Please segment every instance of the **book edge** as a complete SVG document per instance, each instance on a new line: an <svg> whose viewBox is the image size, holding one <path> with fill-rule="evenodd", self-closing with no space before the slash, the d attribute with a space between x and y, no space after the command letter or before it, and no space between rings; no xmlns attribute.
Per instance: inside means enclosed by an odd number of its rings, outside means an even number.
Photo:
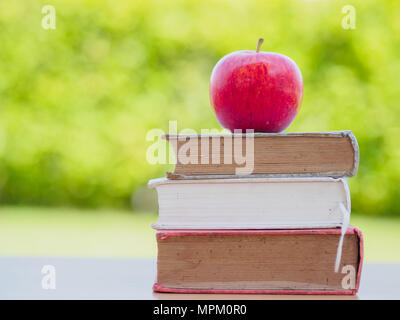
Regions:
<svg viewBox="0 0 400 320"><path fill-rule="evenodd" d="M294 289L290 290L272 289L251 289L253 290L247 289L188 289L174 288L163 286L155 282L153 286L153 291L163 293L173 293L210 294L259 294L282 295L354 295L358 292L355 290L305 290L304 289L300 290Z"/></svg>
<svg viewBox="0 0 400 320"><path fill-rule="evenodd" d="M348 177L354 177L356 174L358 170L360 157L359 154L359 146L356 138L352 132L350 131L348 135L346 136L350 139L351 145L352 143L354 153L353 168L351 172L346 175Z"/></svg>
<svg viewBox="0 0 400 320"><path fill-rule="evenodd" d="M307 177L294 177L290 176L284 177L244 177L238 176L237 178L223 179L217 179L213 178L207 179L168 179L167 177L163 177L149 180L147 187L152 188L157 187L161 185L174 184L207 184L211 183L215 184L230 183L277 183L281 182L285 183L296 182L329 182L327 181L346 183L344 177L336 178L324 176L316 177L317 176Z"/></svg>
<svg viewBox="0 0 400 320"><path fill-rule="evenodd" d="M359 250L359 260L355 288L350 290L300 290L294 289L290 290L270 289L266 290L260 289L255 289L251 290L247 289L225 289L192 289L172 288L160 285L156 281L153 286L153 292L178 293L223 294L265 294L288 295L355 295L358 293L360 284L364 257L364 239L361 231L358 227L349 226L345 234L356 234L358 238ZM319 229L307 230L303 229L293 230L239 230L230 231L202 230L187 232L189 231L174 230L176 231L168 230L163 232L159 229L156 233L157 240L163 240L167 238L166 232L170 236L181 236L189 234L215 234L247 234L252 233L261 234L269 234L273 233L280 234L340 234L341 232L340 228L334 229Z"/></svg>
<svg viewBox="0 0 400 320"><path fill-rule="evenodd" d="M359 228L355 227L352 227L354 231L354 233L358 236L359 242L359 261L356 280L355 294L358 292L360 284L362 271L364 260L364 238L362 232Z"/></svg>
<svg viewBox="0 0 400 320"><path fill-rule="evenodd" d="M344 130L340 131L336 131L316 132L296 132L274 133L263 133L259 132L249 133L231 133L209 134L162 134L161 138L168 141L171 140L191 138L208 137L224 137L247 136L260 137L283 136L302 136L325 137L343 137L348 136L352 134L351 130Z"/></svg>
<svg viewBox="0 0 400 320"><path fill-rule="evenodd" d="M352 145L354 154L353 161L353 166L351 171L336 171L328 172L310 173L302 174L304 173L288 174L258 174L246 175L246 177L258 176L273 177L297 177L327 176L336 178L343 177L354 177L358 171L359 163L359 148L357 140L351 130L344 130L342 131L314 132L286 133L270 133L234 134L225 133L217 134L164 134L160 137L165 141L176 140L183 140L188 138L215 137L225 137L246 136L250 135L255 138L259 137L284 136L294 136L327 137L347 137ZM170 179L203 179L207 177L220 178L226 178L243 177L239 175L223 175L225 174L217 175L186 175L167 172L167 177Z"/></svg>
<svg viewBox="0 0 400 320"><path fill-rule="evenodd" d="M341 235L341 228L337 227L338 228L316 228L304 229L300 228L296 229L261 229L257 230L253 229L196 229L189 230L185 229L160 229L156 231L156 238L162 240L163 240L169 237L177 237L191 235L232 235L255 234L261 234L265 235L276 234L280 235L295 234L334 234ZM346 235L351 234L356 234L359 238L361 242L362 239L362 235L359 229L353 226L349 226L346 231Z"/></svg>
<svg viewBox="0 0 400 320"><path fill-rule="evenodd" d="M315 177L318 178L322 177L338 179L348 177L353 177L342 171L329 172L309 173L299 173L289 174L285 173L271 174L252 174L248 175L222 174L216 174L206 175L208 174L200 175L187 175L166 171L166 178L170 180L194 180L217 179L243 179L272 178L311 178Z"/></svg>
<svg viewBox="0 0 400 320"><path fill-rule="evenodd" d="M291 230L304 229L323 229L340 228L341 224L303 224L273 224L267 224L237 225L221 225L217 226L213 225L170 225L166 224L152 223L151 226L154 230L207 230L205 229L212 230L263 230L267 229L280 230L287 229Z"/></svg>

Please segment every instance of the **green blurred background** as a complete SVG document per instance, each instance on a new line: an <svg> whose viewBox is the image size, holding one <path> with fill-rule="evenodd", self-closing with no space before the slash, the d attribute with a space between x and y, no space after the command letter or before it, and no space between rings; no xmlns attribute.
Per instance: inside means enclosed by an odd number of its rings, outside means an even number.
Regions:
<svg viewBox="0 0 400 320"><path fill-rule="evenodd" d="M155 127L168 131L168 120L178 120L178 129L220 128L210 106L208 92L209 78L213 67L222 56L235 50L254 49L258 38L264 37L263 50L283 53L296 61L304 77L304 100L299 114L287 131L306 131L353 130L360 147L360 166L357 176L349 181L352 195L353 224L362 227L366 236L367 260L400 260L400 201L400 58L400 3L396 1L367 0L353 1L220 1L183 1L21 0L0 2L0 204L0 254L13 255L92 255L153 256L155 251L152 231L148 224L156 219L155 193L146 189L147 180L163 175L172 166L148 164L145 152L152 142L146 141L146 133ZM50 4L56 8L56 30L42 29L42 6ZM356 8L356 30L344 30L342 7L349 4Z"/></svg>

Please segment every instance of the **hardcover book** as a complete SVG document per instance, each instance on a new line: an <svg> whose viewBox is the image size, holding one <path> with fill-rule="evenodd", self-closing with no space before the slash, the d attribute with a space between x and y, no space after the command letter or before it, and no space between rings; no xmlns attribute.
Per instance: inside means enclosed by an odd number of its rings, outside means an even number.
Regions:
<svg viewBox="0 0 400 320"><path fill-rule="evenodd" d="M350 226L345 234L339 271L335 273L334 266L337 246L341 233L340 229L276 230L159 230L156 235L158 247L157 280L152 289L161 292L190 293L249 293L282 294L354 294L358 291L363 259L363 239L360 230Z"/></svg>
<svg viewBox="0 0 400 320"><path fill-rule="evenodd" d="M174 152L176 160L175 170L171 173L167 172L167 177L171 179L190 179L207 177L212 178L223 178L237 176L239 171L249 164L244 164L243 155L252 156L252 167L250 173L245 170L238 176L318 176L341 177L351 177L355 175L358 169L359 153L357 141L351 131L342 131L338 132L288 133L223 134L195 135L163 135L164 139L168 140ZM252 138L251 143L247 143L246 138ZM240 161L236 159L239 155Z"/></svg>

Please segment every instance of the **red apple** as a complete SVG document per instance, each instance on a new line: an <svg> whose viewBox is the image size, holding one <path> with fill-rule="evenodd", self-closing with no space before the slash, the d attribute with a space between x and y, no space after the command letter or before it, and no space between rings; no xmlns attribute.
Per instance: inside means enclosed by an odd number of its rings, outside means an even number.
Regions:
<svg viewBox="0 0 400 320"><path fill-rule="evenodd" d="M236 129L252 129L256 132L281 132L289 126L296 116L301 105L303 93L303 83L301 73L296 63L285 55L271 52L259 52L263 40L259 39L256 51L244 50L231 53L225 56L217 63L212 72L210 83L210 100L217 118L221 125L233 132Z"/></svg>

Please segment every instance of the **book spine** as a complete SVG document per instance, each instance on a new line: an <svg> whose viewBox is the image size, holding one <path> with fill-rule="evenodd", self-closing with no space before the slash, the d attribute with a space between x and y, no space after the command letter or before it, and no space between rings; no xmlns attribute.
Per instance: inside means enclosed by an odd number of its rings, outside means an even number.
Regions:
<svg viewBox="0 0 400 320"><path fill-rule="evenodd" d="M363 235L360 229L351 226L347 229L346 234L356 234L358 238L359 248L359 257L355 288L347 290L318 290L288 289L284 290L278 289L268 289L266 290L260 289L197 289L193 288L189 289L173 288L161 285L155 281L152 291L164 293L188 293L211 294L254 294L277 295L354 295L358 292L360 283L364 257L364 240ZM158 230L156 233L157 240L164 240L169 237L177 237L191 235L214 235L259 234L275 234L279 235L286 234L340 234L340 229L300 229L296 230L213 230Z"/></svg>
<svg viewBox="0 0 400 320"><path fill-rule="evenodd" d="M343 137L349 139L353 149L354 154L352 171L334 171L330 172L300 173L286 174L287 173L272 174L274 173L266 174L235 175L231 174L216 174L208 175L204 174L188 175L172 172L166 172L166 178L175 180L194 179L218 179L241 178L245 177L249 178L256 177L279 177L333 177L331 178L353 177L356 175L359 165L359 148L357 140L353 133L349 130L338 132L325 132L303 133L279 133L275 134L255 133L254 137L276 136L305 137L303 136L324 137ZM208 137L212 139L213 135L163 135L162 138L168 141L171 145L175 154L176 159L178 152L176 142L180 139ZM219 137L230 136L222 134L217 136ZM240 135L244 137L247 135Z"/></svg>

